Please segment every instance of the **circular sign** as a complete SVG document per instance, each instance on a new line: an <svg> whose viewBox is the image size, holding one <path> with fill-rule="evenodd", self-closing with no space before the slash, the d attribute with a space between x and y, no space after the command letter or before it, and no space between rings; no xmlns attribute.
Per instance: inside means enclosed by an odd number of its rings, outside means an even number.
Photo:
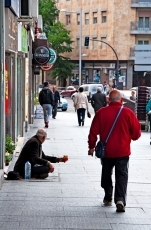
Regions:
<svg viewBox="0 0 151 230"><path fill-rule="evenodd" d="M48 48L44 46L40 46L36 48L34 52L33 57L35 61L38 65L44 65L49 62L51 55L49 48Z"/></svg>
<svg viewBox="0 0 151 230"><path fill-rule="evenodd" d="M54 64L49 65L49 64L45 66L41 66L41 69L45 71L47 71L53 68Z"/></svg>
<svg viewBox="0 0 151 230"><path fill-rule="evenodd" d="M54 64L57 58L57 54L56 53L53 49L49 48L50 52L50 56L51 55L48 63L50 64Z"/></svg>

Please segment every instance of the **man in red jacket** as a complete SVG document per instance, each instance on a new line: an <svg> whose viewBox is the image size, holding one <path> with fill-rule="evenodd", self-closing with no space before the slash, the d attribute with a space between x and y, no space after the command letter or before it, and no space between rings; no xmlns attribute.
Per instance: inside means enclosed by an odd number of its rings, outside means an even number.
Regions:
<svg viewBox="0 0 151 230"><path fill-rule="evenodd" d="M112 205L112 194L113 190L112 179L112 172L114 166L115 168L115 186L114 201L117 208L116 212L125 212L126 200L127 187L128 179L128 169L129 157L131 153L130 146L131 140L137 140L141 136L140 125L138 120L132 110L128 108L124 107L121 112L105 147L105 158L101 159L102 163L102 171L101 186L104 190L105 194L103 202L106 205ZM105 142L109 132L120 109L122 105L123 99L121 94L117 89L110 91L109 100L109 106L101 108L96 114L92 122L88 138L89 150L87 154L93 156L94 151L97 139L97 135L99 135L101 141Z"/></svg>

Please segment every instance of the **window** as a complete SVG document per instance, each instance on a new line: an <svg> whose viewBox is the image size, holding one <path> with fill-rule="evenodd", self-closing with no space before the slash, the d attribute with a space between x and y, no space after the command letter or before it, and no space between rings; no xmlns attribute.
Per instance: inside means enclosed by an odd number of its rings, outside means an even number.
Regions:
<svg viewBox="0 0 151 230"><path fill-rule="evenodd" d="M106 49L106 44L104 43L103 42L106 42L106 37L101 37L101 41L104 41L102 42L101 42L101 49Z"/></svg>
<svg viewBox="0 0 151 230"><path fill-rule="evenodd" d="M143 41L145 40L138 40L138 45L148 45L149 43L149 41L147 40Z"/></svg>
<svg viewBox="0 0 151 230"><path fill-rule="evenodd" d="M97 12L94 12L93 15L93 24L96 24L97 22Z"/></svg>
<svg viewBox="0 0 151 230"><path fill-rule="evenodd" d="M70 25L70 15L66 15L66 25Z"/></svg>
<svg viewBox="0 0 151 230"><path fill-rule="evenodd" d="M148 30L149 30L149 17L139 17L138 25L138 29L141 30L145 30L143 29Z"/></svg>
<svg viewBox="0 0 151 230"><path fill-rule="evenodd" d="M79 50L80 43L80 39L78 37L77 39L77 47Z"/></svg>
<svg viewBox="0 0 151 230"><path fill-rule="evenodd" d="M149 45L149 41L147 40L138 40L138 45ZM136 50L139 52L149 52L149 50ZM144 49L145 49L145 48L144 47Z"/></svg>
<svg viewBox="0 0 151 230"><path fill-rule="evenodd" d="M92 46L93 44L93 49L97 49L98 47L98 41L94 40L98 38L93 38L93 39L92 43L93 42Z"/></svg>
<svg viewBox="0 0 151 230"><path fill-rule="evenodd" d="M80 25L80 14L77 14L77 25Z"/></svg>
<svg viewBox="0 0 151 230"><path fill-rule="evenodd" d="M70 44L66 43L66 47L69 48L70 48Z"/></svg>
<svg viewBox="0 0 151 230"><path fill-rule="evenodd" d="M106 11L102 11L101 15L102 14L101 16L102 18L102 23L106 23L107 20L106 15Z"/></svg>
<svg viewBox="0 0 151 230"><path fill-rule="evenodd" d="M89 14L87 13L85 13L85 25L88 25L89 23Z"/></svg>

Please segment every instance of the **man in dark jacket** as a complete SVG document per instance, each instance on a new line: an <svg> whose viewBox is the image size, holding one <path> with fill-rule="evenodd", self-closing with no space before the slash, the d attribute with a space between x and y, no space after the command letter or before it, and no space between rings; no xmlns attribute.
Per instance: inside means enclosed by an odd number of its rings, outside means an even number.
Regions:
<svg viewBox="0 0 151 230"><path fill-rule="evenodd" d="M46 156L42 150L42 145L46 139L47 135L47 133L45 129L41 128L40 130L39 128L35 136L32 137L27 141L22 149L18 159L14 167L14 171L18 172L22 178L24 178L25 172L25 164L28 160L30 162L31 166L31 177L35 178L39 178L43 179L47 177L48 177L48 173L52 173L54 171L54 167L51 163L67 162L67 157L58 158L53 156Z"/></svg>
<svg viewBox="0 0 151 230"><path fill-rule="evenodd" d="M95 113L101 108L106 106L107 104L106 98L105 94L102 93L102 91L101 87L98 87L97 92L98 93L96 93L92 96L91 103L91 104L94 109Z"/></svg>
<svg viewBox="0 0 151 230"><path fill-rule="evenodd" d="M52 108L54 103L53 94L49 87L49 82L44 82L43 84L44 86L42 90L40 91L39 96L39 102L40 104L43 108L44 117L45 127L48 128L50 117L52 113Z"/></svg>
<svg viewBox="0 0 151 230"><path fill-rule="evenodd" d="M101 186L104 190L105 194L103 202L106 205L111 205L112 203L113 186L112 179L112 171L115 166L115 184L114 201L117 208L116 212L125 212L126 200L127 191L128 175L128 171L129 157L131 153L130 144L132 140L137 140L141 135L140 125L138 120L136 116L133 111L128 108L124 107L121 112L115 125L107 142L105 146L105 157L101 159L102 167L102 171ZM89 155L93 156L98 135L101 141L105 143L107 137L118 113L121 108L123 100L121 93L117 90L112 90L109 95L109 106L102 108L96 113L91 125L88 140L89 147L88 154Z"/></svg>
<svg viewBox="0 0 151 230"><path fill-rule="evenodd" d="M60 95L58 91L57 90L56 86L53 87L53 91L54 103L52 113L52 118L56 119L58 104L59 103L60 105Z"/></svg>

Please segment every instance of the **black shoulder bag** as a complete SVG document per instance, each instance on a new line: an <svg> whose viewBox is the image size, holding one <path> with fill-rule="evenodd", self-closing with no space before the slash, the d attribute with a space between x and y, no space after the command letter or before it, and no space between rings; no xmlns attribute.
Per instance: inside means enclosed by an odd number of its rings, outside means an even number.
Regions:
<svg viewBox="0 0 151 230"><path fill-rule="evenodd" d="M123 107L122 105L117 115L111 128L105 142L102 142L101 140L97 142L97 144L95 148L95 156L98 158L102 158L100 159L104 158L105 152L105 146L112 132L114 127L121 112L123 108Z"/></svg>

